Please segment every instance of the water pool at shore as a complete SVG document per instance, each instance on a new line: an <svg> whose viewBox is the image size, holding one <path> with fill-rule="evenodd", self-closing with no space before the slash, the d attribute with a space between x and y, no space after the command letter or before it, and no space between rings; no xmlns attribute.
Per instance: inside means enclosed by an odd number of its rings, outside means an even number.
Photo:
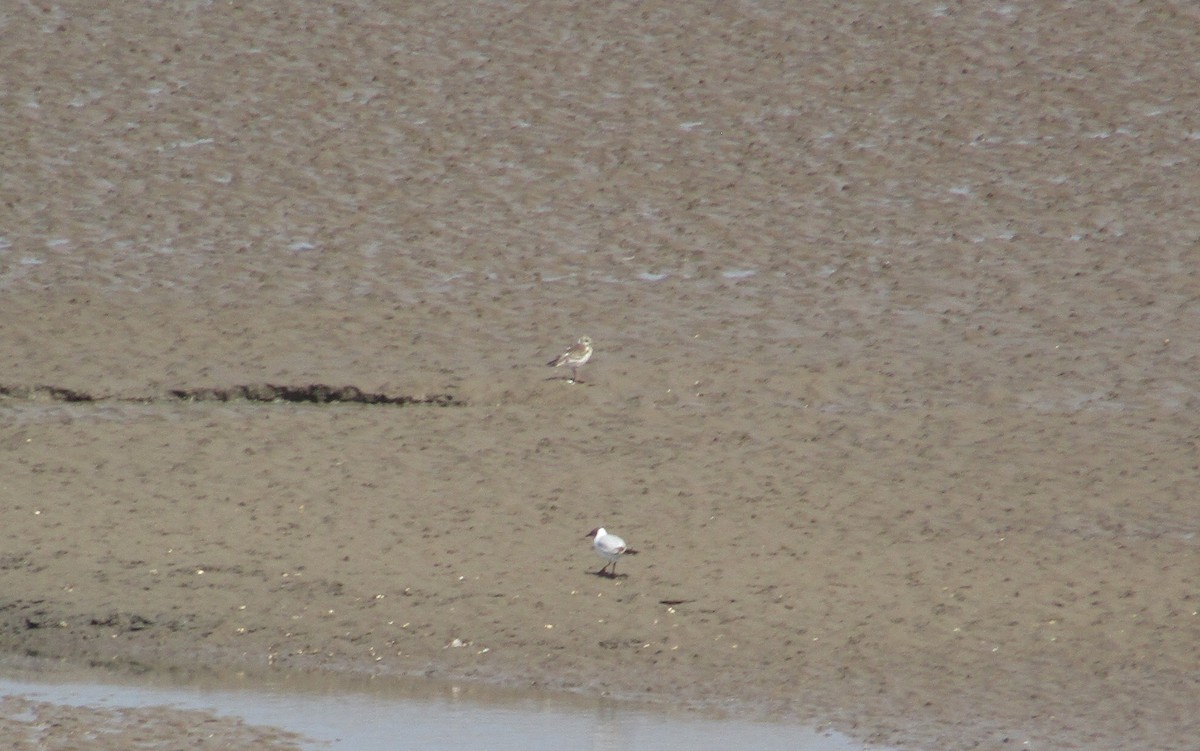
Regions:
<svg viewBox="0 0 1200 751"><path fill-rule="evenodd" d="M108 682L90 678L22 675L0 678L0 694L68 706L112 710L158 707L212 712L218 716L297 733L309 739L303 746L314 749L354 749L358 751L418 749L575 749L606 751L621 749L654 749L663 751L740 748L799 751L847 751L864 748L842 734L815 731L795 724L724 719L635 708L608 699L562 699L531 694L523 698L489 696L488 690L454 688L422 697L388 692L346 690L342 687L310 683L304 686L262 685L235 687Z"/></svg>

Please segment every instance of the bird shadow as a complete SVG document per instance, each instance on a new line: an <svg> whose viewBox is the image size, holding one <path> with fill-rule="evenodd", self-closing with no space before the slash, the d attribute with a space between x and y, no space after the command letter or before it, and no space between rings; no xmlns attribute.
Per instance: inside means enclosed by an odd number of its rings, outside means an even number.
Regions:
<svg viewBox="0 0 1200 751"><path fill-rule="evenodd" d="M617 574L604 571L589 571L590 574L599 578L614 579L623 579L628 577L628 574L623 573L621 574Z"/></svg>

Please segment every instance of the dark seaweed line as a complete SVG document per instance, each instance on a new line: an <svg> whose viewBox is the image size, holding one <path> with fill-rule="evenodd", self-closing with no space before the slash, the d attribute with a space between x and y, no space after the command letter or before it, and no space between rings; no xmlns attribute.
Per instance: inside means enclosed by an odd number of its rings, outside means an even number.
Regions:
<svg viewBox="0 0 1200 751"><path fill-rule="evenodd" d="M410 395L392 395L381 393L366 392L354 386L331 386L323 384L294 385L253 384L228 387L170 389L164 396L132 397L117 397L97 395L62 387L42 385L30 386L0 385L0 397L28 400L39 399L70 403L124 402L129 403L152 403L164 400L198 402L226 402L239 400L264 403L281 402L320 404L341 403L406 406L467 406L465 402L450 394Z"/></svg>

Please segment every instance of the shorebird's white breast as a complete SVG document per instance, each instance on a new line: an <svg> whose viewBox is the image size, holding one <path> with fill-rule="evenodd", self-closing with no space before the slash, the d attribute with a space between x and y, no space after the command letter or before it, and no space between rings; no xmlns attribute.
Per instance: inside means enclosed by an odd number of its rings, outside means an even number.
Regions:
<svg viewBox="0 0 1200 751"><path fill-rule="evenodd" d="M626 545L623 539L615 535L606 533L604 529L600 528L597 532L594 542L594 546L598 554L610 560L614 560L620 556L626 549Z"/></svg>

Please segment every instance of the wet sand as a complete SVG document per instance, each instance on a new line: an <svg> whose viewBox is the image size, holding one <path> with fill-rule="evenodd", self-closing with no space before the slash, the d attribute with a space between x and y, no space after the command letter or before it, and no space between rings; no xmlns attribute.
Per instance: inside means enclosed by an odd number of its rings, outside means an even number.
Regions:
<svg viewBox="0 0 1200 751"><path fill-rule="evenodd" d="M186 748L265 749L269 751L301 748L296 738L285 732L249 725L227 717L219 717L207 712L181 710L159 707L139 709L119 709L72 706L11 696L0 697L0 728L9 747L15 751L52 751L85 748L141 749Z"/></svg>
<svg viewBox="0 0 1200 751"><path fill-rule="evenodd" d="M1197 440L1200 304L1195 13L1182 6L964 10L937 4L659 9L637 6L292 5L164 9L25 6L5 13L2 183L6 219L0 239L0 569L0 650L145 671L228 669L428 675L609 694L823 722L865 740L912 748L1191 748L1200 730L1200 578ZM180 400L171 391L327 383L451 406ZM601 523L642 551L608 581L582 535ZM542 365L583 332L598 344L577 385Z"/></svg>

